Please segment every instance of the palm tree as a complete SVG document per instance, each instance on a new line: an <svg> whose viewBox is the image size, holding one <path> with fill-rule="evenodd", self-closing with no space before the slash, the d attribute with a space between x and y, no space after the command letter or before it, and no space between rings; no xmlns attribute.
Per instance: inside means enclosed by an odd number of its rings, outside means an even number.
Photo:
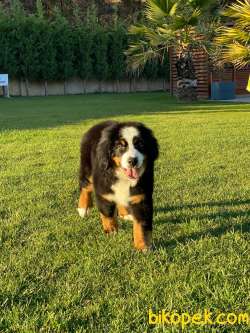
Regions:
<svg viewBox="0 0 250 333"><path fill-rule="evenodd" d="M233 26L223 26L219 29L219 33L215 40L215 45L219 47L219 57L218 64L227 63L232 63L236 68L240 68L244 67L250 63L250 0L242 0L244 1L237 0L236 3L230 5L223 13L226 16L232 19Z"/></svg>
<svg viewBox="0 0 250 333"><path fill-rule="evenodd" d="M148 62L158 58L162 59L169 54L168 52L171 48L177 55L176 70L177 68L177 95L180 99L193 100L197 98L197 81L192 57L192 53L195 48L201 48L206 49L206 42L213 29L214 21L208 14L214 0L146 0L145 13L146 23L142 25L130 26L130 34L135 35L135 41L131 42L127 52L129 69L134 71L139 70Z"/></svg>

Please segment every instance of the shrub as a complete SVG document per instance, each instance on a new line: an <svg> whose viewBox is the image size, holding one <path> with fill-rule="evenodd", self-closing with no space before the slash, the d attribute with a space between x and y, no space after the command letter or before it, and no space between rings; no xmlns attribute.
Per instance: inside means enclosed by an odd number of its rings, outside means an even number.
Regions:
<svg viewBox="0 0 250 333"><path fill-rule="evenodd" d="M74 33L75 39L75 59L74 65L77 70L77 72L78 76L84 80L89 79L93 77L93 68L92 57L93 39L94 35L91 31L86 29L82 26L80 26L75 29Z"/></svg>
<svg viewBox="0 0 250 333"><path fill-rule="evenodd" d="M100 28L99 29L96 33L95 33L93 41L92 55L93 63L93 73L95 78L100 81L106 80L108 77L108 70L109 70L107 53L108 47L108 35L106 31Z"/></svg>
<svg viewBox="0 0 250 333"><path fill-rule="evenodd" d="M29 15L23 11L23 9L19 2L15 0L13 7L9 13L0 9L0 72L6 72L12 77L19 79L30 80L65 80L76 75L84 80L92 78L102 81L109 79L114 80L120 80L128 77L126 70L126 59L124 53L128 46L128 37L126 29L120 25L113 26L108 29L102 27L96 21L92 20L89 24L85 25L79 21L75 26L65 19L57 9L55 11L52 19L45 18L42 11L42 7L38 5L38 10L36 15ZM167 77L168 73L168 63L161 64L158 62L148 64L144 70L140 75L149 79L154 79L160 77Z"/></svg>
<svg viewBox="0 0 250 333"><path fill-rule="evenodd" d="M113 31L109 33L109 43L108 52L109 74L109 78L115 80L119 80L125 77L126 77L126 61L124 51L127 47L128 45L128 41L126 32L122 27L118 27L117 30Z"/></svg>

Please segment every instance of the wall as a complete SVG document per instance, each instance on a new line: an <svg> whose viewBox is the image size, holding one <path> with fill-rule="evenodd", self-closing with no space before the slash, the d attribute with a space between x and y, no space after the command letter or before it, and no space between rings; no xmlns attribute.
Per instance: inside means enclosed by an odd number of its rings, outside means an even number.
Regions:
<svg viewBox="0 0 250 333"><path fill-rule="evenodd" d="M65 95L69 95L89 93L112 92L128 92L151 91L164 91L169 90L169 83L162 79L153 81L141 80L120 81L112 82L114 81L106 82L100 82L92 80L85 82L82 79L74 78L65 82L48 82L46 87L45 82L28 82L27 85L22 81L14 80L10 80L10 96L40 96ZM0 95L2 95L2 91L0 88Z"/></svg>
<svg viewBox="0 0 250 333"><path fill-rule="evenodd" d="M246 89L250 73L250 66L247 66L241 69L235 69L231 68L223 69L223 71L214 71L211 75L211 79L214 81L231 81L233 80L236 84L236 94L239 95L246 95L250 94Z"/></svg>

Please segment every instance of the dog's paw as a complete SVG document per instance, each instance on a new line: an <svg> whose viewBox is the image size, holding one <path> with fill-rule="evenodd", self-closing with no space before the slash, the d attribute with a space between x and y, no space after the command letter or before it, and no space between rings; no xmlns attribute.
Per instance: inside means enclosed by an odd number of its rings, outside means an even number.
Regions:
<svg viewBox="0 0 250 333"><path fill-rule="evenodd" d="M128 214L128 215L121 216L119 217L125 220L134 221L134 219L132 215Z"/></svg>
<svg viewBox="0 0 250 333"><path fill-rule="evenodd" d="M118 228L115 227L115 228L108 229L104 230L105 235L109 236L116 235L118 232Z"/></svg>
<svg viewBox="0 0 250 333"><path fill-rule="evenodd" d="M77 210L79 214L79 216L83 218L89 215L89 208L77 208Z"/></svg>
<svg viewBox="0 0 250 333"><path fill-rule="evenodd" d="M151 245L146 247L141 248L135 247L135 251L139 253L148 254L152 252L154 251L152 250L154 250L152 246Z"/></svg>
<svg viewBox="0 0 250 333"><path fill-rule="evenodd" d="M144 254L151 253L153 251L153 247L151 244L150 246L145 248L141 250L143 254L144 252Z"/></svg>

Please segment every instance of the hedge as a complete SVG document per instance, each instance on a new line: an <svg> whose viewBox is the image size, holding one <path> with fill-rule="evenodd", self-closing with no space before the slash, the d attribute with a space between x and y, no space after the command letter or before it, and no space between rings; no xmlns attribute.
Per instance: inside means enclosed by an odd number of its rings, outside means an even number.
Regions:
<svg viewBox="0 0 250 333"><path fill-rule="evenodd" d="M96 79L100 81L109 80L119 80L128 78L131 74L126 71L126 61L124 53L128 46L128 37L126 29L121 26L105 28L98 25L95 29L90 29L83 24L73 25L69 23L66 19L59 15L50 21L47 19L33 15L29 15L16 18L12 18L6 15L0 15L0 72L7 73L12 77L19 79L30 80L65 80L72 77L79 77L84 80L91 79ZM146 65L144 71L138 75L149 79L169 78L168 59L163 63L150 63Z"/></svg>

